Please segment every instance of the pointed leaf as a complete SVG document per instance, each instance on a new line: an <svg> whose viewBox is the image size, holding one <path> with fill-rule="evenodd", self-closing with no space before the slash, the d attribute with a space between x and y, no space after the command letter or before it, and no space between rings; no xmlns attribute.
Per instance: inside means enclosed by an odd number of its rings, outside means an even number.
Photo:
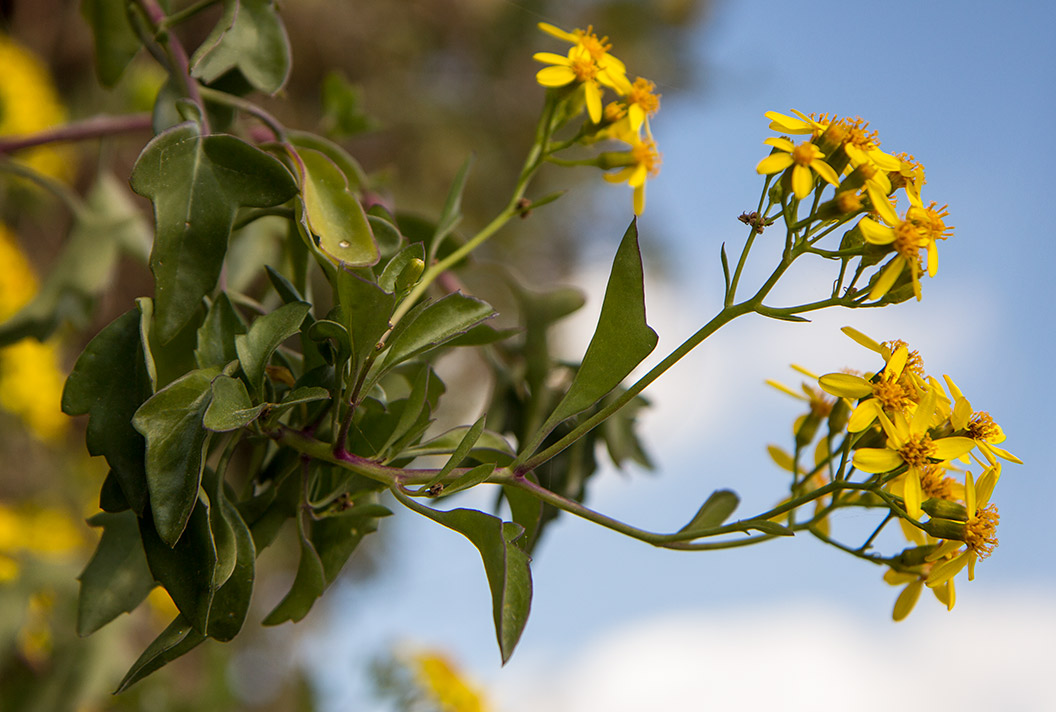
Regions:
<svg viewBox="0 0 1056 712"><path fill-rule="evenodd" d="M103 86L110 87L115 85L128 65L141 47L141 42L129 20L126 0L82 0L81 13L93 31L97 74Z"/></svg>
<svg viewBox="0 0 1056 712"><path fill-rule="evenodd" d="M209 637L222 641L228 641L234 638L241 629L249 609L255 574L256 551L250 530L236 508L223 494L214 493L211 503L211 514L218 509L232 534L235 554L234 565L225 581L214 594L208 617L207 632Z"/></svg>
<svg viewBox="0 0 1056 712"><path fill-rule="evenodd" d="M348 559L365 536L377 530L379 518L391 515L391 511L377 504L377 494L371 494L357 499L347 513L337 516L332 516L313 521L311 525L311 540L323 566L324 576L326 585L333 583Z"/></svg>
<svg viewBox="0 0 1056 712"><path fill-rule="evenodd" d="M462 439L445 464L429 482L422 487L422 491L428 490L433 486L440 482L456 467L463 461L483 433L486 416L482 415L465 433Z"/></svg>
<svg viewBox="0 0 1056 712"><path fill-rule="evenodd" d="M198 124L187 122L173 127L155 137L140 154L131 177L132 189L151 200L154 206L156 236L151 258L151 268L155 277L155 307L161 344L167 343L199 307L201 298L212 290L220 274L235 213L239 207L271 207L285 202L296 194L297 186L289 172L278 160L233 136L225 135L202 136Z"/></svg>
<svg viewBox="0 0 1056 712"><path fill-rule="evenodd" d="M530 609L532 585L528 554L516 542L525 532L518 523L505 522L495 517L473 509L435 510L420 504L396 491L397 498L411 509L468 538L481 554L492 595L494 621L503 663L509 660L526 624Z"/></svg>
<svg viewBox="0 0 1056 712"><path fill-rule="evenodd" d="M463 163L450 188L444 208L438 221L432 241L431 254L436 255L439 243L451 233L461 221L462 217L461 207L462 197L468 176L469 170L473 162L472 154Z"/></svg>
<svg viewBox="0 0 1056 712"><path fill-rule="evenodd" d="M146 439L146 474L155 528L170 548L179 540L197 499L207 435L201 421L212 397L211 382L220 373L218 368L194 370L178 379L154 395L137 410L132 420L134 426Z"/></svg>
<svg viewBox="0 0 1056 712"><path fill-rule="evenodd" d="M212 381L212 399L204 414L203 425L206 429L216 432L225 432L244 427L255 420L266 407L264 403L253 405L242 380L221 375Z"/></svg>
<svg viewBox="0 0 1056 712"><path fill-rule="evenodd" d="M310 541L305 535L300 519L298 519L301 547L301 554L298 569L290 590L281 602L263 619L262 624L268 626L280 624L287 621L298 622L307 615L317 598L322 595L326 587L325 569L319 555Z"/></svg>
<svg viewBox="0 0 1056 712"><path fill-rule="evenodd" d="M573 382L565 396L548 419L544 430L552 429L556 424L594 404L614 388L655 348L658 338L656 334L646 323L642 264L638 245L636 221L632 221L617 252L610 275L597 327Z"/></svg>
<svg viewBox="0 0 1056 712"><path fill-rule="evenodd" d="M176 618L147 648L130 668L114 693L122 693L134 684L172 661L188 652L206 639L204 635L195 630L182 615Z"/></svg>
<svg viewBox="0 0 1056 712"><path fill-rule="evenodd" d="M361 278L347 269L339 268L335 275L337 296L341 309L342 322L349 335L353 362L353 374L358 374L368 357L376 351L376 346L389 328L389 321L395 307L396 300L395 295L386 292L377 285Z"/></svg>
<svg viewBox="0 0 1056 712"><path fill-rule="evenodd" d="M375 265L380 258L380 252L365 212L355 194L350 190L346 177L326 155L315 150L302 148L298 151L304 172L301 177L305 216L308 227L314 235L318 236L320 249L337 263L355 266Z"/></svg>
<svg viewBox="0 0 1056 712"><path fill-rule="evenodd" d="M192 75L209 84L232 69L238 69L254 88L270 94L277 92L285 83L290 71L290 47L284 26L275 9L273 0L224 0L225 12L219 23L191 58Z"/></svg>
<svg viewBox="0 0 1056 712"><path fill-rule="evenodd" d="M235 347L235 336L247 333L247 327L225 292L221 292L211 305L202 324L197 333L197 347L195 351L195 357L198 368L206 368L210 366L223 367L238 357Z"/></svg>
<svg viewBox="0 0 1056 712"><path fill-rule="evenodd" d="M491 306L480 300L456 292L426 306L411 321L412 311L404 318L390 336L389 345L382 359L383 363L375 377L389 368L426 352L451 340L487 319L496 315ZM409 324L403 323L410 320Z"/></svg>
<svg viewBox="0 0 1056 712"><path fill-rule="evenodd" d="M132 425L133 414L151 394L150 380L141 344L139 327L140 315L137 309L131 309L99 332L85 348L68 378L62 395L62 411L70 415L88 414L89 418L85 438L88 451L93 456L104 455L128 503L137 514L142 514L147 505L148 497L145 463L145 441Z"/></svg>
<svg viewBox="0 0 1056 712"><path fill-rule="evenodd" d="M200 632L206 632L215 588L214 583L217 565L217 552L210 524L208 506L201 500L197 500L183 535L173 548L161 539L149 515L139 519L140 534L149 567L154 578L163 585L186 620Z"/></svg>
<svg viewBox="0 0 1056 712"><path fill-rule="evenodd" d="M737 494L730 490L718 490L713 492L689 522L678 533L683 534L690 534L705 530L722 525L738 506L739 498Z"/></svg>
<svg viewBox="0 0 1056 712"><path fill-rule="evenodd" d="M243 371L258 396L262 395L266 366L277 348L287 339L298 333L301 325L311 307L305 303L286 304L272 312L256 319L250 327L247 334L235 336L236 351Z"/></svg>
<svg viewBox="0 0 1056 712"><path fill-rule="evenodd" d="M77 633L81 636L89 635L108 623L122 613L131 612L143 601L155 585L141 544L136 515L130 509L117 514L102 512L87 520L91 526L104 528L94 554L79 577L80 587L78 606Z"/></svg>

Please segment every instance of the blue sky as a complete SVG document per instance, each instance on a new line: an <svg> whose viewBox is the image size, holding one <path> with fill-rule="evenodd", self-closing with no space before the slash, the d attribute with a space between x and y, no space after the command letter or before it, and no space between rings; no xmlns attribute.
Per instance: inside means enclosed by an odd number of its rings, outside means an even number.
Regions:
<svg viewBox="0 0 1056 712"><path fill-rule="evenodd" d="M512 663L500 671L483 571L476 551L460 537L403 511L389 529L395 568L365 585L334 590L308 636L316 660L324 662L328 710L368 709L356 696L365 659L398 641L448 649L508 712L544 707L556 711L641 709L641 679L666 690L666 706L699 699L700 669L684 660L706 661L714 672L709 694L753 710L773 704L749 684L767 678L788 688L787 709L800 709L819 693L787 679L786 659L763 644L768 636L817 659L899 675L920 664L941 675L964 675L972 662L959 651L938 657L914 653L988 635L996 667L975 690L907 687L922 702L955 699L962 709L982 709L999 699L1029 710L1044 692L1029 681L1046 679L1038 657L1056 632L1056 560L1047 541L1056 487L1044 449L1051 435L1053 319L1049 293L1055 254L1047 199L1053 140L1056 5L1040 2L821 2L717 2L712 18L695 32L695 84L674 86L655 76L665 101L652 127L665 157L662 172L649 186L648 207L640 225L648 259L665 268L646 277L650 320L661 335L661 356L713 314L721 297L720 243L739 244L746 232L735 216L755 206L761 182L753 167L768 152L766 111L836 112L869 120L887 151L913 153L928 168L924 199L948 204L955 235L940 246L939 273L924 283L924 301L882 310L822 313L808 326L749 319L723 330L658 383L646 425L659 466L655 475L607 473L594 491L592 506L648 528L676 530L714 488L731 487L743 495L742 514L764 509L780 497L783 478L764 453L766 442L785 442L798 404L763 385L765 377L798 383L791 361L824 372L848 366L875 368L867 353L838 332L847 323L879 339L903 338L920 351L930 374L951 374L977 409L988 410L1009 435L1006 445L1027 463L1006 468L994 498L1001 508L1000 548L978 568L976 582L960 584L958 605L951 614L925 596L909 621L896 625L888 619L897 591L880 581L881 570L804 538L729 552L690 554L659 551L568 517L553 529L536 556L534 612ZM602 210L628 211L629 197L618 187L602 187ZM597 310L606 274L587 270L582 277ZM608 263L623 227L597 240L599 260ZM809 291L828 273L808 271L796 278L795 288ZM572 325L570 343L589 338L589 317ZM757 675L745 678L741 666L758 654Z"/></svg>

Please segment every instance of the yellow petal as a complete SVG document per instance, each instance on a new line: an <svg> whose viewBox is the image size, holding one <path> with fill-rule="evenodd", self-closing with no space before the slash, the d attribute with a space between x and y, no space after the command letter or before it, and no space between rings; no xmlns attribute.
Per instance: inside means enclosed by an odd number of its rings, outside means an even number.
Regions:
<svg viewBox="0 0 1056 712"><path fill-rule="evenodd" d="M871 218L865 217L858 224L859 229L866 241L872 244L891 244L895 238L895 233L894 229L878 223Z"/></svg>
<svg viewBox="0 0 1056 712"><path fill-rule="evenodd" d="M886 267L875 283L869 295L869 300L877 300L882 298L888 292L900 275L906 264L905 259L899 255L892 260Z"/></svg>
<svg viewBox="0 0 1056 712"><path fill-rule="evenodd" d="M824 161L820 159L816 159L810 162L810 167L827 182L835 186L839 184L839 178L835 170Z"/></svg>
<svg viewBox="0 0 1056 712"><path fill-rule="evenodd" d="M975 441L970 438L958 436L951 436L934 441L936 458L944 461L954 459L966 454L972 450L975 446Z"/></svg>
<svg viewBox="0 0 1056 712"><path fill-rule="evenodd" d="M927 578L926 583L929 587L935 587L940 585L949 581L961 571L968 563L969 556L966 552L950 560L945 561L937 565L932 569Z"/></svg>
<svg viewBox="0 0 1056 712"><path fill-rule="evenodd" d="M841 331L857 343L870 350L882 354L883 350L880 344L866 335L850 326L841 327Z"/></svg>
<svg viewBox="0 0 1056 712"><path fill-rule="evenodd" d="M644 184L635 187L633 194L633 206L635 215L639 216L644 212L645 202L645 195Z"/></svg>
<svg viewBox="0 0 1056 712"><path fill-rule="evenodd" d="M759 162L756 168L757 173L767 175L774 174L783 171L793 164L792 156L788 153L776 153L768 156Z"/></svg>
<svg viewBox="0 0 1056 712"><path fill-rule="evenodd" d="M764 144L777 148L781 151L791 153L794 148L793 142L786 138L782 137L772 137L764 140Z"/></svg>
<svg viewBox="0 0 1056 712"><path fill-rule="evenodd" d="M579 41L578 37L572 33L563 30L551 24L543 22L539 22L537 25L538 29L559 39L570 42L575 43Z"/></svg>
<svg viewBox="0 0 1056 712"><path fill-rule="evenodd" d="M927 269L929 277L934 277L937 272L938 255L937 250L937 245L933 240L928 244L927 251Z"/></svg>
<svg viewBox="0 0 1056 712"><path fill-rule="evenodd" d="M545 87L558 87L567 85L575 81L576 77L571 68L564 66L552 66L539 70L536 75L536 79L539 84Z"/></svg>
<svg viewBox="0 0 1056 712"><path fill-rule="evenodd" d="M831 373L821 376L818 380L819 387L827 393L839 397L858 399L872 394L872 385L863 378L851 374L839 373Z"/></svg>
<svg viewBox="0 0 1056 712"><path fill-rule="evenodd" d="M533 60L549 64L556 65L569 66L571 61L564 55L548 52L540 52L533 54Z"/></svg>
<svg viewBox="0 0 1056 712"><path fill-rule="evenodd" d="M866 185L866 191L872 203L874 209L884 221L891 225L897 224L899 220L894 208L885 194L878 189L871 182Z"/></svg>
<svg viewBox="0 0 1056 712"><path fill-rule="evenodd" d="M893 612L893 620L897 622L906 618L913 609L918 600L924 585L919 580L911 583L905 587L896 600Z"/></svg>
<svg viewBox="0 0 1056 712"><path fill-rule="evenodd" d="M867 473L874 474L890 472L903 464L903 460L897 452L883 448L861 448L855 451L853 458L853 463L856 468Z"/></svg>
<svg viewBox="0 0 1056 712"><path fill-rule="evenodd" d="M804 166L796 164L792 169L792 175L791 182L794 194L797 199L801 200L810 194L814 184L814 176L810 169Z"/></svg>
<svg viewBox="0 0 1056 712"><path fill-rule="evenodd" d="M881 407L875 398L871 398L860 403L852 413L847 422L847 428L848 432L853 433L861 432L870 426L877 418Z"/></svg>
<svg viewBox="0 0 1056 712"><path fill-rule="evenodd" d="M1000 476L1000 465L988 468L980 477L975 487L976 495L977 507L985 507L989 501Z"/></svg>
<svg viewBox="0 0 1056 712"><path fill-rule="evenodd" d="M767 448L768 453L777 465L783 469L791 472L795 472L795 467L793 457L783 449L775 445L768 445Z"/></svg>
<svg viewBox="0 0 1056 712"><path fill-rule="evenodd" d="M595 82L589 81L584 83L584 87L586 104L591 121L596 124L600 122L602 117L602 109L601 90Z"/></svg>
<svg viewBox="0 0 1056 712"><path fill-rule="evenodd" d="M969 517L975 517L977 513L977 506L976 491L973 478L971 472L965 472L965 502Z"/></svg>
<svg viewBox="0 0 1056 712"><path fill-rule="evenodd" d="M918 520L921 518L922 514L921 504L923 495L918 471L912 467L906 474L903 483L903 499L907 513L911 517Z"/></svg>

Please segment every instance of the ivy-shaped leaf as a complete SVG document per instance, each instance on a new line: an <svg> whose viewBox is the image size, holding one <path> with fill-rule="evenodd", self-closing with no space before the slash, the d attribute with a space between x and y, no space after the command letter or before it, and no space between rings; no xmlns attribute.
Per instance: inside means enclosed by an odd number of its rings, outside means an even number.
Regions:
<svg viewBox="0 0 1056 712"><path fill-rule="evenodd" d="M242 380L221 375L212 381L212 399L204 414L203 425L206 429L216 432L225 432L244 427L256 419L268 405L264 403L253 405L245 385Z"/></svg>
<svg viewBox="0 0 1056 712"><path fill-rule="evenodd" d="M108 623L122 613L131 612L143 601L156 584L149 568L140 539L137 518L133 512L125 511L117 514L102 512L91 517L87 522L94 527L102 527L103 531L94 554L79 577L80 585L78 604L77 633L81 636L89 635Z"/></svg>
<svg viewBox="0 0 1056 712"><path fill-rule="evenodd" d="M132 189L153 201L156 226L156 235L150 263L155 279L155 315L161 344L168 343L199 307L201 298L212 290L220 274L235 213L239 207L271 207L287 201L297 193L297 186L291 175L278 160L233 136L225 135L203 136L197 123L185 122L161 133L148 144L138 158L131 177Z"/></svg>
<svg viewBox="0 0 1056 712"><path fill-rule="evenodd" d="M314 149L301 148L298 152L303 170L301 177L305 216L308 229L318 238L318 247L334 262L354 266L376 265L380 258L380 252L365 212L356 196L349 187L347 178L329 157Z"/></svg>
<svg viewBox="0 0 1056 712"><path fill-rule="evenodd" d="M283 24L277 13L273 0L224 0L224 15L209 36L191 58L192 75L209 84L232 69L238 69L254 88L270 94L277 92L285 83L290 71L290 50L288 38Z"/></svg>
<svg viewBox="0 0 1056 712"><path fill-rule="evenodd" d="M211 382L220 372L216 367L191 371L156 393L137 410L132 420L134 426L146 439L146 475L155 527L162 540L171 548L180 538L197 500L203 464L203 454L208 432L201 422L212 397Z"/></svg>
<svg viewBox="0 0 1056 712"><path fill-rule="evenodd" d="M68 378L62 396L62 411L70 415L88 414L89 418L85 438L88 451L93 456L104 456L127 502L136 513L141 515L148 504L148 490L145 465L145 440L132 424L133 416L142 403L151 396L152 389L140 337L140 312L136 309L131 309L99 332L84 349Z"/></svg>
<svg viewBox="0 0 1056 712"><path fill-rule="evenodd" d="M503 664L509 660L525 626L530 610L532 583L528 555L517 542L525 531L519 524L508 522L476 510L462 508L445 511L431 509L394 490L396 497L406 506L444 526L460 533L471 541L481 554L492 596L494 621Z"/></svg>
<svg viewBox="0 0 1056 712"><path fill-rule="evenodd" d="M628 374L653 351L659 336L646 324L643 273L636 222L632 221L624 236L613 263L597 327L572 384L543 427L543 431L548 431L565 419L589 407L619 385Z"/></svg>
<svg viewBox="0 0 1056 712"><path fill-rule="evenodd" d="M93 32L95 49L96 69L100 82L107 87L112 87L118 82L127 66L139 50L142 44L129 20L126 0L82 0L81 12Z"/></svg>

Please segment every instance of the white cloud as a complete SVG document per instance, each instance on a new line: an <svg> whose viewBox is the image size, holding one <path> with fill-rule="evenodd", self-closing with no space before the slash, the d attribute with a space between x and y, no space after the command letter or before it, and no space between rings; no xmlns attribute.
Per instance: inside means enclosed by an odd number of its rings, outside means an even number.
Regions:
<svg viewBox="0 0 1056 712"><path fill-rule="evenodd" d="M1040 593L976 593L950 613L924 598L908 621L898 624L815 602L789 602L737 610L671 613L619 626L570 653L562 649L543 663L538 661L498 677L492 692L502 712L641 712L645 710L850 710L865 712L931 705L967 712L989 710L1056 710L1056 695L1051 686L1051 642L1056 634L1056 616L1049 597Z"/></svg>

